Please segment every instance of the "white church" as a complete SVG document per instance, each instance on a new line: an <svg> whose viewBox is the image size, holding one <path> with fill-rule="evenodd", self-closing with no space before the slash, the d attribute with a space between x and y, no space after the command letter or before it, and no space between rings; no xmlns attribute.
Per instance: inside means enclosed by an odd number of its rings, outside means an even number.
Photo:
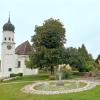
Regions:
<svg viewBox="0 0 100 100"><path fill-rule="evenodd" d="M31 46L29 42L27 41L24 42L17 47L15 49L15 39L14 34L15 36L15 30L14 32L15 28L13 24L12 24L10 20L10 15L8 21L8 22L3 25L2 39L1 48L1 60L0 73L0 77L8 77L11 75L9 74L15 73L13 74L23 73L23 75L29 75L36 74L38 73L38 69L30 69L26 68L25 61L29 59L28 56L29 58L29 53L30 55L32 48L31 50Z"/></svg>

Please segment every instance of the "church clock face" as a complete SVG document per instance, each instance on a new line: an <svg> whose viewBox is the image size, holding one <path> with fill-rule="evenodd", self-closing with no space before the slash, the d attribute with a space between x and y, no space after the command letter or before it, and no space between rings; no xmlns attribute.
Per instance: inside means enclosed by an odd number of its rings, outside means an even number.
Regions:
<svg viewBox="0 0 100 100"><path fill-rule="evenodd" d="M10 49L12 48L11 45L7 45L7 49L11 50Z"/></svg>

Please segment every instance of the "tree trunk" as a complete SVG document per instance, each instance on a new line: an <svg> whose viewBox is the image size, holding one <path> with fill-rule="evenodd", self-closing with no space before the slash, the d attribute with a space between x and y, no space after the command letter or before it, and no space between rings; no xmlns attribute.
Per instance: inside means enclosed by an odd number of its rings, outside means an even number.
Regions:
<svg viewBox="0 0 100 100"><path fill-rule="evenodd" d="M51 75L54 75L54 68L55 67L51 66L50 71L51 71Z"/></svg>

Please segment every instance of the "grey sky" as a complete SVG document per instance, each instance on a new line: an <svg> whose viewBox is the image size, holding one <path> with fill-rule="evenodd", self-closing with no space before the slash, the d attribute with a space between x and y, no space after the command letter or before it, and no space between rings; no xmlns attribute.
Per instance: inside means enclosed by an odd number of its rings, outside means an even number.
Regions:
<svg viewBox="0 0 100 100"><path fill-rule="evenodd" d="M0 32L1 30L0 43L1 41L2 31L2 27L8 20L9 10L11 14L11 21L14 25L16 29L15 32L16 46L23 42L27 40L31 41L31 37L34 33L34 29L35 25L41 25L43 22L45 20L52 17L53 18L55 18L60 19L60 20L64 25L66 29L66 36L67 40L66 47L72 46L75 47L79 47L83 43L85 44L89 52L93 54L94 58L95 57L100 53L100 48L99 44L100 38L100 0L0 0Z"/></svg>

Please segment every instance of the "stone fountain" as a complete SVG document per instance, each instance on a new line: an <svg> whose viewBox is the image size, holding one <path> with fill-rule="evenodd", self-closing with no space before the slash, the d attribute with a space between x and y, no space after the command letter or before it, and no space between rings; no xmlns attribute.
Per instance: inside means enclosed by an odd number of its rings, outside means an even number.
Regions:
<svg viewBox="0 0 100 100"><path fill-rule="evenodd" d="M59 65L57 70L58 80L52 81L47 81L37 82L30 85L25 86L22 90L22 91L26 93L41 94L57 94L66 93L77 92L82 91L93 88L94 86L95 88L95 84L91 82L88 82L84 80L62 80L63 72L66 71L66 72L71 70L69 66L67 66L64 64L60 65Z"/></svg>

